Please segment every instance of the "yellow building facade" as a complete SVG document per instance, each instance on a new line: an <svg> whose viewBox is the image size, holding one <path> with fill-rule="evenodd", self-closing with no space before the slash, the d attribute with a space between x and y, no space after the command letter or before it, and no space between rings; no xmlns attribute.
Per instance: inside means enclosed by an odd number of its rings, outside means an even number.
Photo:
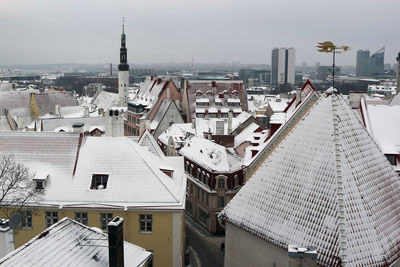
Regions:
<svg viewBox="0 0 400 267"><path fill-rule="evenodd" d="M90 227L95 227L107 232L107 223L117 216L124 218L124 240L153 252L153 266L183 266L185 241L184 230L184 215L186 191L186 177L183 170L183 157L165 157L159 148L152 147L153 153L140 142L136 143L125 137L82 137L66 134L41 134L30 132L14 134L13 138L0 132L0 143L7 141L9 145L0 151L0 155L9 149L16 162L23 162L35 175L34 181L40 181L40 187L35 187L43 193L40 199L34 203L28 203L21 212L21 226L14 230L14 248L20 247L54 223L65 217L75 220ZM32 162L27 162L27 151L32 151ZM0 209L1 219L10 213ZM155 139L145 142L149 145L156 144ZM68 151L57 155L56 150ZM23 146L18 145L23 141L28 143ZM58 144L65 147L56 149ZM142 138L150 138L147 133ZM21 161L18 149L21 149Z"/></svg>
<svg viewBox="0 0 400 267"><path fill-rule="evenodd" d="M24 227L14 230L14 243L15 249L21 246L46 229L46 212L57 212L59 221L65 217L76 219L75 213L87 213L87 226L101 229L100 214L107 214L111 213L113 217L119 216L124 219L124 240L144 248L153 252L153 262L154 266L182 266L177 262L174 264L173 256L175 247L178 247L179 253L178 257L182 257L184 250L184 216L183 211L164 211L148 210L126 211L105 209L103 210L68 209L59 209L40 208L36 209L24 209L32 212L32 227ZM152 232L144 232L140 231L139 218L141 214L152 215ZM174 225L179 225L175 230ZM180 261L183 262L183 257Z"/></svg>

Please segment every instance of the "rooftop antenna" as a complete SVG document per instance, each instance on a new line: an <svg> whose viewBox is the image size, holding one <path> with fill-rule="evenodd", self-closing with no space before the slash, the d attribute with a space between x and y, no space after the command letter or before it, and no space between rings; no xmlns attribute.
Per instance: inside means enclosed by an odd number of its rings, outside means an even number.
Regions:
<svg viewBox="0 0 400 267"><path fill-rule="evenodd" d="M123 16L122 19L122 26L123 32L122 33L124 34L125 20Z"/></svg>

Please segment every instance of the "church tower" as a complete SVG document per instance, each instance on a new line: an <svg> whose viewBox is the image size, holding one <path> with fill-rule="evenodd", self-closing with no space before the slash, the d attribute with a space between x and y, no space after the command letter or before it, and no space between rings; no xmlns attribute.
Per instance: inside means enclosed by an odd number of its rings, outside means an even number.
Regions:
<svg viewBox="0 0 400 267"><path fill-rule="evenodd" d="M122 32L121 38L120 59L120 63L118 66L118 83L119 101L121 106L126 107L127 107L128 96L129 92L129 66L127 63L127 55L126 40L126 36L124 32L124 21L123 19Z"/></svg>

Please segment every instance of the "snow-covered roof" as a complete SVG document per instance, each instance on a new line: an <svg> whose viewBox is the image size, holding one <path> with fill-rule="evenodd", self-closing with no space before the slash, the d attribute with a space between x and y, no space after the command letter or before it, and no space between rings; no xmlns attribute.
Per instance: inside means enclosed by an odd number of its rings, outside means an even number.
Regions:
<svg viewBox="0 0 400 267"><path fill-rule="evenodd" d="M240 103L241 110L246 111L248 110L247 105L247 101L246 92L243 81L222 81L200 80L188 80L187 85L185 89L185 97L187 97L188 109L189 120L196 117L195 114L197 112L197 108L196 103L209 103L209 107L215 107L219 109L228 107L228 103ZM198 96L201 92L202 97L198 99Z"/></svg>
<svg viewBox="0 0 400 267"><path fill-rule="evenodd" d="M165 131L158 137L158 140L162 142L164 145L168 145L168 141L171 136L174 140L176 145L181 144L185 142L187 136L196 134L196 130L192 127L192 123L179 123L181 124L174 123Z"/></svg>
<svg viewBox="0 0 400 267"><path fill-rule="evenodd" d="M268 104L273 111L276 112L283 112L287 106L290 101L291 100L285 99L281 99L279 98L268 102Z"/></svg>
<svg viewBox="0 0 400 267"><path fill-rule="evenodd" d="M265 159L274 148L278 142L280 143L279 139L281 139L285 136L288 129L291 129L306 112L316 102L319 97L310 81L307 81L303 86L300 92L300 99L298 99L296 95L287 106L284 111L285 114L284 123L274 132L265 136L266 139L256 147L250 147L246 148L246 152L244 158L244 164L247 166L254 165L257 167L251 169L253 171L257 169L260 163L265 160ZM279 124L283 121L282 120L278 120ZM256 152L255 154L252 152Z"/></svg>
<svg viewBox="0 0 400 267"><path fill-rule="evenodd" d="M165 114L169 107L172 102L171 100L165 99L161 102L161 103L154 116L150 123L150 128L151 130L155 130L158 126Z"/></svg>
<svg viewBox="0 0 400 267"><path fill-rule="evenodd" d="M273 114L272 114L270 118L270 123L273 124L284 124L286 121L286 113L282 112L278 112Z"/></svg>
<svg viewBox="0 0 400 267"><path fill-rule="evenodd" d="M199 103L209 103L209 99L205 98L199 98L201 99L196 99L196 102Z"/></svg>
<svg viewBox="0 0 400 267"><path fill-rule="evenodd" d="M46 266L50 267L55 266L109 266L108 235L97 231L87 226L65 217L33 238L25 244L7 255L0 260L0 266ZM124 240L124 262L125 266L135 267L142 266L152 254L143 248L128 242Z"/></svg>
<svg viewBox="0 0 400 267"><path fill-rule="evenodd" d="M400 93L397 93L393 98L390 103L390 105L400 105Z"/></svg>
<svg viewBox="0 0 400 267"><path fill-rule="evenodd" d="M60 117L66 118L70 118L83 117L85 114L84 107L82 106L66 106L64 107L59 107L59 110L58 110Z"/></svg>
<svg viewBox="0 0 400 267"><path fill-rule="evenodd" d="M233 118L232 119L232 131L233 131L248 119L252 116L249 112L241 112L239 115Z"/></svg>
<svg viewBox="0 0 400 267"><path fill-rule="evenodd" d="M148 130L145 130L145 131L138 141L138 144L143 147L147 147L149 151L155 155L157 157L164 158L164 155L153 136L152 136Z"/></svg>
<svg viewBox="0 0 400 267"><path fill-rule="evenodd" d="M226 102L231 103L240 103L240 99L232 98L230 98L226 100L228 101Z"/></svg>
<svg viewBox="0 0 400 267"><path fill-rule="evenodd" d="M118 94L104 91L101 91L93 100L92 104L95 108L100 109L107 110L111 107L118 105L119 100L119 96Z"/></svg>
<svg viewBox="0 0 400 267"><path fill-rule="evenodd" d="M244 129L236 136L235 137L234 142L234 146L235 148L243 143L243 142L252 140L252 135L260 126L257 124L253 122Z"/></svg>
<svg viewBox="0 0 400 267"><path fill-rule="evenodd" d="M100 130L105 131L106 125L106 117L76 117L74 118L57 118L43 119L37 123L37 127L40 128L40 125L43 125L42 131L57 132L62 129L66 132L73 132L73 125L77 123L84 123L84 131L90 132L96 128Z"/></svg>
<svg viewBox="0 0 400 267"><path fill-rule="evenodd" d="M28 167L32 173L44 171L48 172L51 181L46 187L45 193L40 205L44 206L51 205L70 207L82 206L99 207L127 208L127 209L140 207L153 208L182 209L184 200L186 181L183 171L183 157L157 157L145 148L125 137L83 137L79 148L80 139L77 135L61 133L11 132L0 132L0 156L7 155L12 155L15 160L22 163ZM90 189L93 174L109 174L107 188L103 190ZM172 178L160 171L167 166L175 169Z"/></svg>
<svg viewBox="0 0 400 267"><path fill-rule="evenodd" d="M367 110L365 115L369 116L367 122L368 120L367 128L370 132L377 140L382 150L386 154L396 154L400 155L400 105L367 105Z"/></svg>
<svg viewBox="0 0 400 267"><path fill-rule="evenodd" d="M140 88L135 97L131 102L131 103L136 104L140 104L144 106L149 109L151 109L157 101L160 95L163 91L168 85L168 83L172 81L171 80L170 78L157 78L152 76L150 77L146 77L146 78Z"/></svg>
<svg viewBox="0 0 400 267"><path fill-rule="evenodd" d="M38 107L40 115L42 116L46 114L55 114L56 105L57 106L63 107L66 106L77 106L78 104L77 100L75 100L70 92L50 91L44 91L46 92L34 94L34 97Z"/></svg>
<svg viewBox="0 0 400 267"><path fill-rule="evenodd" d="M210 107L208 110L209 113L218 113L218 110L214 107Z"/></svg>
<svg viewBox="0 0 400 267"><path fill-rule="evenodd" d="M184 147L179 151L180 154L189 159L193 161L214 172L231 172L240 169L242 164L242 160L238 157L231 154L225 147L215 143L207 139L197 136L193 136L186 142Z"/></svg>
<svg viewBox="0 0 400 267"><path fill-rule="evenodd" d="M347 266L389 266L400 257L400 183L398 176L376 144L342 97L333 96L329 97L322 96L306 115L283 140L220 214L219 219L230 223L286 250L289 244L299 244L317 247L318 254L317 263L323 266L338 266L342 255L340 248L343 243L347 249ZM339 212L344 214L344 224L340 224ZM343 198L343 206L338 203L339 198Z"/></svg>

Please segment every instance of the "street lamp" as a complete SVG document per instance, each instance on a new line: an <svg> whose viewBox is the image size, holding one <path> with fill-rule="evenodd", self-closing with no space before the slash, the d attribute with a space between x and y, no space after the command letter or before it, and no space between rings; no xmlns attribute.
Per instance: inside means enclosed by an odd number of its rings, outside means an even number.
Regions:
<svg viewBox="0 0 400 267"><path fill-rule="evenodd" d="M332 73L332 87L334 90L335 82L334 84L335 75L338 71L338 70L335 65L335 55L346 51L350 49L350 47L348 46L338 46L334 45L331 41L325 41L327 42L318 43L318 45L317 47L319 52L330 53L334 54L333 55L333 59L332 70L329 71Z"/></svg>

